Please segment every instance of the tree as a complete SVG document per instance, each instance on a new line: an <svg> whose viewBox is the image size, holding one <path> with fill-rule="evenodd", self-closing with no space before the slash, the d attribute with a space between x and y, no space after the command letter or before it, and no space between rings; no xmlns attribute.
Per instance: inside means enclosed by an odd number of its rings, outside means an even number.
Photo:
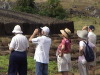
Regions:
<svg viewBox="0 0 100 75"><path fill-rule="evenodd" d="M62 19L66 17L66 13L62 6L61 5L59 0L48 0L46 3L41 6L39 13L41 15L43 15L51 17L55 17L59 19Z"/></svg>
<svg viewBox="0 0 100 75"><path fill-rule="evenodd" d="M23 12L31 13L35 13L36 11L35 7L35 3L34 0L17 0L17 4L15 8L13 9L15 10Z"/></svg>

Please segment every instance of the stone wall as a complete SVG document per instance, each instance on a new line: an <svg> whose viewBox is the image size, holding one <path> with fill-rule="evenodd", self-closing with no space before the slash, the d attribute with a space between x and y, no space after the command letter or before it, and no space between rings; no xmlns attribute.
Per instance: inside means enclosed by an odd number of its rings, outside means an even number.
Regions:
<svg viewBox="0 0 100 75"><path fill-rule="evenodd" d="M36 24L22 23L7 23L9 24L0 23L0 36L7 36L12 35L12 31L15 25L19 24L21 26L22 30L25 35L29 35L33 33L31 32L33 32L35 28L37 28L45 26L45 24L44 26L41 22L41 24L35 23ZM59 24L61 23L58 24L54 24L46 25L47 26L50 28L50 34L59 34L61 29L63 29L67 27L68 28L72 31L73 34L74 32L74 26L73 22L69 22L67 23L63 23Z"/></svg>

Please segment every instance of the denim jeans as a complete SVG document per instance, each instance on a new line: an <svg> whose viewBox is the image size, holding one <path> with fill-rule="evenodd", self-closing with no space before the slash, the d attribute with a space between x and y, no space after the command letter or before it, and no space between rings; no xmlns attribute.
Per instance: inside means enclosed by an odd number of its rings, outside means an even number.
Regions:
<svg viewBox="0 0 100 75"><path fill-rule="evenodd" d="M48 75L48 64L46 63L47 64L44 63L36 62L36 75Z"/></svg>

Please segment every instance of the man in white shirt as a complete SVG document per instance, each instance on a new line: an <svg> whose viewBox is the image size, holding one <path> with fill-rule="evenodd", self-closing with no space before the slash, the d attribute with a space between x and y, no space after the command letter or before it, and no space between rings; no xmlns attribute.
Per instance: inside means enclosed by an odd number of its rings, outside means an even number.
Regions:
<svg viewBox="0 0 100 75"><path fill-rule="evenodd" d="M12 39L9 46L9 49L11 52L9 60L9 62L8 75L17 75L18 72L19 74L20 75L27 75L27 55L26 50L28 49L29 45L28 41L26 37L26 36L23 35L22 33L23 33L20 26L18 25L17 25L13 28L15 29L11 32L15 34L15 35Z"/></svg>
<svg viewBox="0 0 100 75"><path fill-rule="evenodd" d="M48 37L48 35L50 31L48 27L46 26L42 27L44 28L40 28L42 29L41 33L42 35L35 38L36 34L37 35L39 31L38 29L35 29L33 33L29 39L29 41L35 44L37 44L35 52L34 58L36 61L36 75L48 75L48 70L49 56L49 52L51 44L51 38Z"/></svg>
<svg viewBox="0 0 100 75"><path fill-rule="evenodd" d="M91 26L88 26L88 40L96 46L96 41L97 37L96 34L94 34L95 27L93 25L89 25ZM91 65L90 69L92 73L91 74L95 75L95 71L96 61L96 50L94 50L95 58L94 62L89 65Z"/></svg>
<svg viewBox="0 0 100 75"><path fill-rule="evenodd" d="M88 40L94 44L95 46L96 44L96 40L97 38L95 34L94 33L95 27L92 25L91 24L88 28L88 33L89 31L88 36Z"/></svg>

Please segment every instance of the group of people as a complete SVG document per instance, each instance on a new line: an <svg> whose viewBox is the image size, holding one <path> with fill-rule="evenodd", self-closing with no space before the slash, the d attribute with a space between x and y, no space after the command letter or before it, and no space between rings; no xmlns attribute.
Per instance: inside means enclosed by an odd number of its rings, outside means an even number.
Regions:
<svg viewBox="0 0 100 75"><path fill-rule="evenodd" d="M51 44L51 38L48 37L48 35L50 31L50 29L46 26L42 27L38 29L35 29L32 35L30 36L29 41L28 43L28 39L21 33L23 33L21 29L20 25L16 25L13 30L12 33L16 34L15 35L12 39L9 45L9 49L11 52L9 60L8 75L18 75L16 74L23 75L27 75L27 53L29 46L29 42L31 42L35 44L36 44L36 48L34 56L34 58L36 61L36 75L48 75L48 70L49 56L49 52ZM40 31L41 28L41 33Z"/></svg>
<svg viewBox="0 0 100 75"><path fill-rule="evenodd" d="M12 39L9 45L9 50L11 51L10 55L9 60L8 75L18 75L16 74L23 75L27 75L27 52L29 47L29 43L30 42L36 44L35 54L34 55L34 59L36 62L36 70L35 74L38 75L48 75L48 70L49 56L49 52L52 40L51 39L48 35L49 35L50 29L46 26L42 27L39 29L35 29L30 37L29 36L29 41L28 43L28 39L22 33L24 32L21 29L20 25L16 25L13 30L12 33L16 34L15 35ZM86 45L85 45L84 41L88 43L93 50L95 55L95 60L96 58L96 53L95 49L96 41L96 36L93 32L95 28L94 27L93 25L89 25L91 26L86 26L80 30L77 31L77 36L81 38L79 44L79 52L78 63L79 71L80 75L89 75L88 72L89 69L92 69L93 75L95 75L94 69L95 71L96 60L92 61L94 62L89 62L89 63L82 59L84 59L85 58L83 53L82 53L85 49ZM71 38L70 40L71 35L71 31L67 28L63 29L65 30L60 30L60 31L62 35L61 37L62 37L61 43L59 45L56 52L57 59L58 71L61 72L62 75L68 75L72 68L71 61ZM41 33L40 31L41 28Z"/></svg>
<svg viewBox="0 0 100 75"><path fill-rule="evenodd" d="M95 75L96 58L96 38L97 38L95 34L94 33L95 27L92 25L88 26L85 26L81 29L83 30L77 30L77 34L79 38L79 51L78 62L79 74L82 75ZM65 30L60 30L60 31L62 35L62 40L57 49L56 56L57 54L57 59L58 71L62 73L62 75L68 75L68 74L71 70L72 67L71 62L71 38L70 40L71 35L71 31L67 28L63 29ZM92 51L94 55L94 57L93 61L90 61L92 62L86 60L86 58L84 54L86 49L86 45L88 44Z"/></svg>

